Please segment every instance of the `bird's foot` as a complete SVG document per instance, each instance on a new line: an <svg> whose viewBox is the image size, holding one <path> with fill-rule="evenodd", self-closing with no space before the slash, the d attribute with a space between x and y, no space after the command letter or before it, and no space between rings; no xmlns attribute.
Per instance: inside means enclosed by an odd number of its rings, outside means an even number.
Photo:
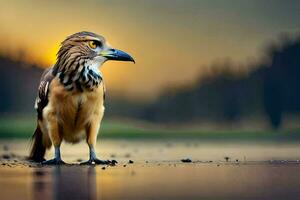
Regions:
<svg viewBox="0 0 300 200"><path fill-rule="evenodd" d="M115 160L101 160L97 158L92 158L94 159L89 159L88 161L80 163L80 165L96 165L94 164L99 165L114 165L118 162Z"/></svg>
<svg viewBox="0 0 300 200"><path fill-rule="evenodd" d="M47 160L42 162L43 165L62 165L66 164L63 160L54 158L53 159Z"/></svg>

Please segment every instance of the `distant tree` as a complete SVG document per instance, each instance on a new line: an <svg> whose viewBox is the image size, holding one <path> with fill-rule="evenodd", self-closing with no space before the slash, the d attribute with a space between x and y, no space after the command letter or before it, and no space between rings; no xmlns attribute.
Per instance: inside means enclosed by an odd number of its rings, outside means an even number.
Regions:
<svg viewBox="0 0 300 200"><path fill-rule="evenodd" d="M283 112L294 113L299 113L300 111L300 54L300 37L292 39L285 35L285 37L281 40L279 45L272 45L269 49L269 55L271 62L271 64L265 68L264 79L264 103L266 112L270 119L273 128L279 128L281 124L282 120L282 116Z"/></svg>

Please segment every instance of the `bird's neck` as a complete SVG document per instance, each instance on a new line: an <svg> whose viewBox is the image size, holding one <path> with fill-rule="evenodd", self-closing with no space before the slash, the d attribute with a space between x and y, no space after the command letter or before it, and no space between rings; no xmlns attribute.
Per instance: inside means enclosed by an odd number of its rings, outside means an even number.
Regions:
<svg viewBox="0 0 300 200"><path fill-rule="evenodd" d="M81 92L86 91L92 91L98 87L103 80L102 75L96 63L88 62L84 62L73 70L69 70L65 72L62 71L57 73L57 76L66 89L70 91L77 90Z"/></svg>

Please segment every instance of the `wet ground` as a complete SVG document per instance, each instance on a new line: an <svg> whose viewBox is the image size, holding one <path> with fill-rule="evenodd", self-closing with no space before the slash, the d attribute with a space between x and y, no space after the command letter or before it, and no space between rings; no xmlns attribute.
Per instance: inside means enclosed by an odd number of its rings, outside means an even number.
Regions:
<svg viewBox="0 0 300 200"><path fill-rule="evenodd" d="M1 157L0 164L0 199L115 199L176 199L261 199L300 199L300 143L254 143L250 144L244 143L206 143L189 140L181 141L103 140L99 142L97 147L98 153L104 159L115 159L120 162L115 166L78 166L79 161L87 159L88 151L84 143L77 145L63 145L62 150L63 159L71 165L57 167L43 166L25 161L28 150L28 142L21 140L0 141L0 153ZM48 159L52 156L50 152ZM130 159L134 163L129 163Z"/></svg>

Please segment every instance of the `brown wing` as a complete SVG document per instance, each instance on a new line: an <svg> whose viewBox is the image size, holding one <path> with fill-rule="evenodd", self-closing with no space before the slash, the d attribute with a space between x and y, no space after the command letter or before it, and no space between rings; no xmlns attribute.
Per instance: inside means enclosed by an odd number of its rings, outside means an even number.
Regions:
<svg viewBox="0 0 300 200"><path fill-rule="evenodd" d="M37 111L38 115L38 119L42 120L42 113L43 109L47 106L48 102L48 98L49 88L51 82L54 78L56 76L53 76L52 72L52 68L48 69L46 69L42 75L40 83L38 90L38 94L35 103L35 108Z"/></svg>

